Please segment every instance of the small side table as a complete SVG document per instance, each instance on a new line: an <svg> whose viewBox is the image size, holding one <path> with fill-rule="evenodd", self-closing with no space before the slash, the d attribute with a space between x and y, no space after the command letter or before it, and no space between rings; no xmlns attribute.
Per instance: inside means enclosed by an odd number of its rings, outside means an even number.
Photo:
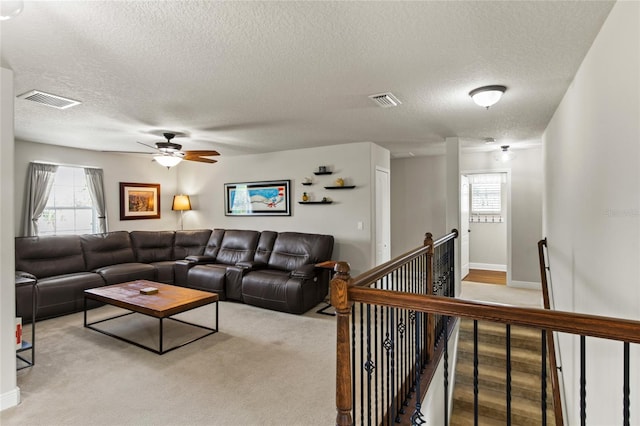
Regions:
<svg viewBox="0 0 640 426"><path fill-rule="evenodd" d="M32 293L32 309L31 332L31 341L22 340L22 346L18 349L16 349L16 357L25 364L16 368L19 370L35 365L35 332L37 301L36 280L29 278L16 276L15 283L16 288L21 287L30 286ZM30 359L25 358L22 354L27 351L30 351Z"/></svg>
<svg viewBox="0 0 640 426"><path fill-rule="evenodd" d="M337 262L331 260L329 261L322 262L314 265L317 266L315 267L330 269L331 271L330 275L333 276L333 270ZM324 312L332 306L330 302L325 302L326 306L316 311L316 313L317 313L330 316L336 316L335 311L334 313L328 312ZM330 284L329 286L329 301L330 299Z"/></svg>

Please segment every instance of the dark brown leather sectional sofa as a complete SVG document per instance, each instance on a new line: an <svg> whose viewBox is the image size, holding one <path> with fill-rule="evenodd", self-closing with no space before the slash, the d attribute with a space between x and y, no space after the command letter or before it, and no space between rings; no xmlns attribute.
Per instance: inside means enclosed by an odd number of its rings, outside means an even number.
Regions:
<svg viewBox="0 0 640 426"><path fill-rule="evenodd" d="M298 314L306 312L324 299L328 292L329 271L313 265L330 259L333 250L334 238L328 235L285 232L213 229L209 230L165 231L119 231L100 234L35 237L19 237L15 238L16 258L16 275L36 279L37 309L36 319L44 319L83 310L83 293L85 289L141 279L184 286L218 293L222 300L228 299L266 308ZM31 287L16 287L17 315L27 322L32 319Z"/></svg>

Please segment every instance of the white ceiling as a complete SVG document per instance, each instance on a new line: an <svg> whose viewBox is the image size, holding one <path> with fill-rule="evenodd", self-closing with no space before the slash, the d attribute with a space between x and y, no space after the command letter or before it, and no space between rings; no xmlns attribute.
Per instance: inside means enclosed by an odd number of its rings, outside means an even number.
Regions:
<svg viewBox="0 0 640 426"><path fill-rule="evenodd" d="M449 136L461 137L469 145L482 146L484 137L495 137L498 145L524 146L538 141L613 4L601 1L317 2L109 1L27 1L21 16L1 23L1 66L14 70L16 95L35 89L82 101L81 105L63 111L16 98L16 139L97 150L145 151L136 141L154 143L166 129L185 133L189 136L175 140L188 149L217 149L224 156L366 141L386 147L396 156L426 154ZM487 111L475 105L467 95L470 90L493 83L509 87L501 102ZM366 96L390 90L403 103L395 108L379 108Z"/></svg>

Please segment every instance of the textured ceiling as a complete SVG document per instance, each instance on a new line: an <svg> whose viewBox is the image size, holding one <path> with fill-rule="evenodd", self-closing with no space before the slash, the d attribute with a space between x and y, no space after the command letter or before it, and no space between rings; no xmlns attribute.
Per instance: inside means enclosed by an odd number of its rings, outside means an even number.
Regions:
<svg viewBox="0 0 640 426"><path fill-rule="evenodd" d="M136 141L154 143L166 129L188 134L178 140L187 149L218 149L223 156L365 141L385 146L396 156L425 154L451 136L463 138L467 144L481 146L483 137L496 137L498 144L523 145L538 141L612 6L612 2L573 1L345 2L74 1L28 1L21 16L1 23L1 65L14 70L16 95L36 89L82 101L82 105L62 111L16 98L16 137L22 140L100 150L145 151ZM468 97L469 90L489 84L503 84L509 88L501 102L487 111L477 106ZM399 107L378 108L367 96L389 90L403 102Z"/></svg>

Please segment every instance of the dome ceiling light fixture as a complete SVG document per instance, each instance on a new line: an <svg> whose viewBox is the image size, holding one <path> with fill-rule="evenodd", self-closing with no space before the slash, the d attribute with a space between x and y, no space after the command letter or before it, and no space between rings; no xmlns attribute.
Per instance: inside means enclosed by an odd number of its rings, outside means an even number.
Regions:
<svg viewBox="0 0 640 426"><path fill-rule="evenodd" d="M24 6L24 1L20 0L19 1L5 0L0 1L0 21L8 20L14 18L20 14L23 10Z"/></svg>
<svg viewBox="0 0 640 426"><path fill-rule="evenodd" d="M498 85L491 85L489 86L485 86L472 90L469 95L478 106L484 107L488 109L499 101L506 90L506 86Z"/></svg>
<svg viewBox="0 0 640 426"><path fill-rule="evenodd" d="M509 151L509 145L502 145L500 150L494 155L495 160L498 161L505 163L510 161L516 158L515 154L511 151Z"/></svg>
<svg viewBox="0 0 640 426"><path fill-rule="evenodd" d="M483 139L483 142L488 145L493 144L496 142L496 139L491 137L487 137Z"/></svg>

